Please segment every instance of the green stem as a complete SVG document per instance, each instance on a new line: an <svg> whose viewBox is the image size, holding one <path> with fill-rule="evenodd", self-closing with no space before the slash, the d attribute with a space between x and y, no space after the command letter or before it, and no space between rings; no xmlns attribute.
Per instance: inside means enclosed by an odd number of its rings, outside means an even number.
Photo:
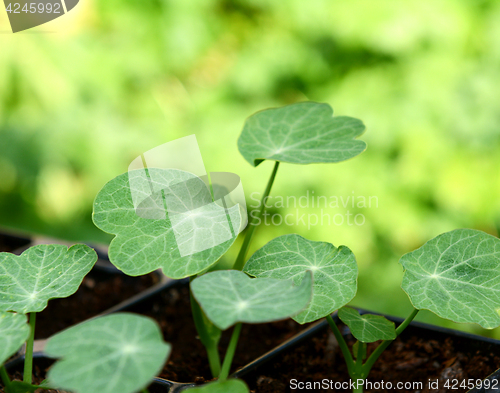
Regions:
<svg viewBox="0 0 500 393"><path fill-rule="evenodd" d="M32 382L33 353L34 338L35 332L36 314L35 312L31 312L29 317L30 333L29 337L26 344L25 360L24 365L24 372L23 381L26 383L31 384Z"/></svg>
<svg viewBox="0 0 500 393"><path fill-rule="evenodd" d="M366 354L366 343L360 342L358 340L358 348L357 359L357 363L359 360L359 364L362 364L362 362Z"/></svg>
<svg viewBox="0 0 500 393"><path fill-rule="evenodd" d="M148 389L146 388L142 390L142 393L149 393Z"/></svg>
<svg viewBox="0 0 500 393"><path fill-rule="evenodd" d="M354 370L354 363L353 358L345 341L340 331L334 321L329 314L326 319L332 330L332 331L336 338L345 359L349 374L351 374Z"/></svg>
<svg viewBox="0 0 500 393"><path fill-rule="evenodd" d="M349 374L352 380L356 381L361 380L365 380L367 376L363 374L363 360L366 354L366 343L360 342L358 339L357 344L358 345L356 359L353 369ZM364 389L364 385L359 385L356 383L355 387L353 390L354 393L362 393Z"/></svg>
<svg viewBox="0 0 500 393"><path fill-rule="evenodd" d="M242 322L235 325L226 353L222 367L219 377L219 380L222 382L226 380L229 374L229 372L232 362L236 348L238 340L242 326Z"/></svg>
<svg viewBox="0 0 500 393"><path fill-rule="evenodd" d="M363 366L363 374L367 377L373 365L386 348L395 340L384 340L374 351ZM418 309L414 309L410 315L400 324L396 330L396 337L400 335L417 315L419 311Z"/></svg>
<svg viewBox="0 0 500 393"><path fill-rule="evenodd" d="M216 378L220 375L221 363L219 355L218 346L221 334L221 331L205 317L201 308L190 290L190 299L193 318L195 326L201 341L207 351L207 355L211 372L213 377ZM191 277L191 282L193 278Z"/></svg>
<svg viewBox="0 0 500 393"><path fill-rule="evenodd" d="M207 353L210 369L213 377L216 378L220 375L221 365L221 363L217 344L213 344L205 346Z"/></svg>
<svg viewBox="0 0 500 393"><path fill-rule="evenodd" d="M353 390L351 391L354 393L363 393L364 391L364 387L363 385L359 385L356 383L355 382L355 386Z"/></svg>
<svg viewBox="0 0 500 393"><path fill-rule="evenodd" d="M0 368L0 377L5 387L9 387L11 383L10 379L6 370L4 366L3 366L1 367Z"/></svg>
<svg viewBox="0 0 500 393"><path fill-rule="evenodd" d="M241 270L244 268L246 255L254 232L256 228L260 223L260 219L265 208L265 204L269 195L277 173L279 165L279 161L276 161L275 165L272 172L257 211L257 215L250 214L250 220L249 220L247 232L233 268L236 270Z"/></svg>

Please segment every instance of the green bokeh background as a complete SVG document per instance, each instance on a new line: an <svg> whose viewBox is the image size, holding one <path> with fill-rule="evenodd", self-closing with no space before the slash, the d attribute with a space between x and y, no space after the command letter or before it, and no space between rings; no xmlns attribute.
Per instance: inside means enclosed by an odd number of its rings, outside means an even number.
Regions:
<svg viewBox="0 0 500 393"><path fill-rule="evenodd" d="M108 242L110 237L96 229L90 220L93 197L108 180L126 171L130 162L142 152L182 136L196 134L208 171L233 171L241 176L248 202L253 204L251 192L262 192L273 165L269 161L253 169L237 151L236 142L246 117L258 110L308 100L330 103L336 114L356 117L365 121L368 150L355 159L338 164L297 166L282 164L272 194L276 196L301 196L374 197L371 208L327 207L323 212L331 215L363 214L364 225L320 225L264 226L257 231L251 252L279 234L298 233L308 238L351 247L360 266L359 291L353 305L404 317L412 307L400 287L402 272L397 259L442 232L462 227L477 228L496 235L500 212L500 1L439 0L405 1L381 0L321 1L285 0L84 0L66 16L24 33L10 34L6 12L0 12L0 226L75 241ZM271 207L270 214L322 215L321 207L292 208ZM425 311L418 319L454 327ZM499 333L460 324L462 329L500 337ZM222 263L230 264L236 256L241 238Z"/></svg>

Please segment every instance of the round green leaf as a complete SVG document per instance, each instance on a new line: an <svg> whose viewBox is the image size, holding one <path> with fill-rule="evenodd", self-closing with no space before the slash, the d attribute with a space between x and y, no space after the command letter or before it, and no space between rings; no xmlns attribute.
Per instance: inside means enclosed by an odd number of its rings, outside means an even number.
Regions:
<svg viewBox="0 0 500 393"><path fill-rule="evenodd" d="M404 269L402 288L408 295L414 307L418 309L428 309L441 317L457 322L476 323L485 328L493 328L500 325L500 239L477 230L467 229L460 229L442 234L429 241L418 249L403 256L399 261Z"/></svg>
<svg viewBox="0 0 500 393"><path fill-rule="evenodd" d="M291 280L281 280L269 278L251 278L241 271L231 270L222 270L205 274L195 279L191 284L192 293L209 319L218 327L223 330L238 322L257 323L269 322L284 319L298 313L307 306L311 298L312 286L312 276L310 272L306 272L299 286L295 286Z"/></svg>
<svg viewBox="0 0 500 393"><path fill-rule="evenodd" d="M343 161L352 158L364 151L366 147L365 142L355 139L364 132L365 127L359 119L342 116L333 117L333 109L327 104L311 102L303 102L279 108L268 109L258 112L247 119L238 142L238 147L242 155L251 165L256 166L266 159L299 164L322 163L331 163Z"/></svg>
<svg viewBox="0 0 500 393"><path fill-rule="evenodd" d="M143 275L160 268L167 277L178 279L195 275L205 270L217 262L233 243L239 232L241 217L239 204L226 209L213 202L208 188L201 179L187 172L170 169L148 168L148 178L144 179L144 170L135 170L118 176L106 184L98 194L94 203L93 221L97 227L116 236L112 241L109 248L109 258L114 265L127 274L133 276ZM204 243L210 238L213 246L200 251L195 250L198 244ZM193 252L181 254L179 247ZM130 178L134 186L132 194ZM171 225L174 220L176 225ZM229 226L228 216L231 222Z"/></svg>
<svg viewBox="0 0 500 393"><path fill-rule="evenodd" d="M13 311L25 314L31 312L39 312L46 308L49 299L67 297L76 292L86 274L91 270L97 260L97 255L94 250L84 244L75 245L69 248L63 245L44 245L32 246L19 256L9 253L0 253L0 310L7 311Z"/></svg>
<svg viewBox="0 0 500 393"><path fill-rule="evenodd" d="M18 351L23 344L27 341L31 329L27 323L27 318L25 315L0 311L0 366L11 356Z"/></svg>
<svg viewBox="0 0 500 393"><path fill-rule="evenodd" d="M222 382L218 381L212 382L202 386L190 388L185 390L186 392L207 393L248 393L249 390L246 384L242 381L238 379L230 379Z"/></svg>
<svg viewBox="0 0 500 393"><path fill-rule="evenodd" d="M367 314L360 315L358 311L352 308L346 307L342 307L338 312L338 318L349 327L352 334L359 341L366 343L374 342L380 340L394 340L396 336L395 324L382 316Z"/></svg>
<svg viewBox="0 0 500 393"><path fill-rule="evenodd" d="M279 237L272 240L256 252L245 265L244 271L250 275L261 278L268 277L279 279L292 279L295 284L299 284L305 271L313 271L313 297L307 308L292 319L302 324L322 318L348 303L356 295L358 270L354 254L350 249L344 246L336 248L331 243L311 241L296 234L291 234Z"/></svg>
<svg viewBox="0 0 500 393"><path fill-rule="evenodd" d="M132 393L140 390L147 386L156 374L160 372L169 355L171 349L170 345L164 342L161 331L155 321L150 318L127 313L119 313L90 320L75 326L55 335L48 340L44 352L50 357L63 359L56 362L48 372L49 385L79 393Z"/></svg>

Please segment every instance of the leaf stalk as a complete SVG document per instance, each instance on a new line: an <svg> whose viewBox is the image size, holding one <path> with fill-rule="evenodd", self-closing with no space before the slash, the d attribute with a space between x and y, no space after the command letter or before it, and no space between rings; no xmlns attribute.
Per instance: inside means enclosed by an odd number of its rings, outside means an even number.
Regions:
<svg viewBox="0 0 500 393"><path fill-rule="evenodd" d="M255 230L265 209L265 203L270 194L271 189L275 179L278 169L279 165L279 161L276 161L272 172L265 190L260 202L260 204L256 215L249 215L251 219L248 224L248 228L242 245L234 265L233 268L237 270L243 270L245 263L245 259Z"/></svg>
<svg viewBox="0 0 500 393"><path fill-rule="evenodd" d="M0 369L0 377L5 387L8 388L11 384L11 382L7 372L4 366L1 366Z"/></svg>
<svg viewBox="0 0 500 393"><path fill-rule="evenodd" d="M219 376L221 368L221 363L219 355L218 346L221 334L221 331L205 317L203 311L197 302L190 289L190 297L191 307L194 323L200 339L206 350L210 368L213 377L216 378ZM195 277L190 277L191 282ZM210 332L210 327L213 330Z"/></svg>
<svg viewBox="0 0 500 393"><path fill-rule="evenodd" d="M386 348L395 340L384 340L374 351L363 366L363 373L366 377L370 371L373 365ZM418 309L414 309L410 315L396 328L396 337L398 337L406 328L411 322L415 318L419 311Z"/></svg>
<svg viewBox="0 0 500 393"><path fill-rule="evenodd" d="M29 318L30 334L27 341L26 346L25 358L24 367L23 382L30 384L32 383L33 354L34 338L35 332L36 316L36 312L31 312Z"/></svg>
<svg viewBox="0 0 500 393"><path fill-rule="evenodd" d="M226 353L222 367L219 377L219 381L223 382L227 379L234 355L241 330L242 326L242 323L237 323L234 328Z"/></svg>
<svg viewBox="0 0 500 393"><path fill-rule="evenodd" d="M354 361L350 351L345 340L342 335L335 322L329 314L326 319L339 345L344 357L350 376L354 369Z"/></svg>

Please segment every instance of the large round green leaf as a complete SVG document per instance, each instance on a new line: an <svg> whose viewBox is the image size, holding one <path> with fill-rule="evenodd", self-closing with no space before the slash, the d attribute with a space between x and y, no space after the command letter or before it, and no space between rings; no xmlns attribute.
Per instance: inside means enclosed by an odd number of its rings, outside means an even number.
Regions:
<svg viewBox="0 0 500 393"><path fill-rule="evenodd" d="M137 392L148 385L154 376L159 373L168 357L171 349L170 345L164 342L161 331L155 321L150 318L127 313L119 313L98 318L82 323L57 334L49 339L44 351L49 356L55 358L61 358L49 371L48 375L49 385L79 393L130 393Z"/></svg>
<svg viewBox="0 0 500 393"><path fill-rule="evenodd" d="M467 229L460 229L442 234L431 240L418 249L403 256L400 261L404 269L402 288L408 295L415 308L420 309L427 309L444 318L457 322L476 323L486 328L493 328L500 325L500 239L477 230Z"/></svg>
<svg viewBox="0 0 500 393"><path fill-rule="evenodd" d="M85 245L75 245L69 248L63 245L44 245L32 246L19 256L9 253L0 253L0 310L7 311L13 311L25 314L31 312L39 312L46 308L49 299L66 297L76 292L86 274L90 271L97 260L97 255L94 250Z"/></svg>
<svg viewBox="0 0 500 393"><path fill-rule="evenodd" d="M226 209L212 202L210 191L202 180L187 172L170 169L149 168L145 179L144 170L135 170L118 176L106 184L98 194L94 203L93 221L97 227L116 236L111 242L109 250L109 258L115 266L129 275L134 276L142 275L161 268L166 276L177 279L195 275L214 265L233 243L238 234L241 221L241 213L238 205ZM201 243L205 243L208 238L213 246L199 251L194 248ZM193 251L181 255L180 246ZM233 225L232 231L228 221L228 215Z"/></svg>
<svg viewBox="0 0 500 393"><path fill-rule="evenodd" d="M307 308L292 319L300 323L311 322L324 317L348 303L355 296L357 288L357 277L358 271L355 256L349 248L344 246L336 248L331 243L311 241L296 234L290 234L273 239L263 247L253 254L245 266L244 271L255 277L269 277L277 279L292 279L297 285L301 281L305 271L313 271L313 297Z"/></svg>
<svg viewBox="0 0 500 393"><path fill-rule="evenodd" d="M365 127L361 121L354 118L342 116L333 117L333 109L327 104L311 102L303 102L279 108L268 109L258 112L247 119L238 142L238 147L242 155L251 165L256 166L266 159L299 164L322 163L331 163L343 161L352 158L364 151L366 147L365 142L355 139L364 132Z"/></svg>
<svg viewBox="0 0 500 393"><path fill-rule="evenodd" d="M218 327L223 330L238 322L255 323L269 322L283 319L295 315L305 308L311 299L312 287L312 276L309 271L303 274L301 285L295 286L291 280L281 280L269 278L251 278L241 271L231 270L222 270L205 274L195 279L191 284L191 289L194 296L199 303L208 318Z"/></svg>
<svg viewBox="0 0 500 393"><path fill-rule="evenodd" d="M28 338L30 332L30 328L28 324L26 315L0 311L0 366L13 354L20 349L20 348Z"/></svg>

